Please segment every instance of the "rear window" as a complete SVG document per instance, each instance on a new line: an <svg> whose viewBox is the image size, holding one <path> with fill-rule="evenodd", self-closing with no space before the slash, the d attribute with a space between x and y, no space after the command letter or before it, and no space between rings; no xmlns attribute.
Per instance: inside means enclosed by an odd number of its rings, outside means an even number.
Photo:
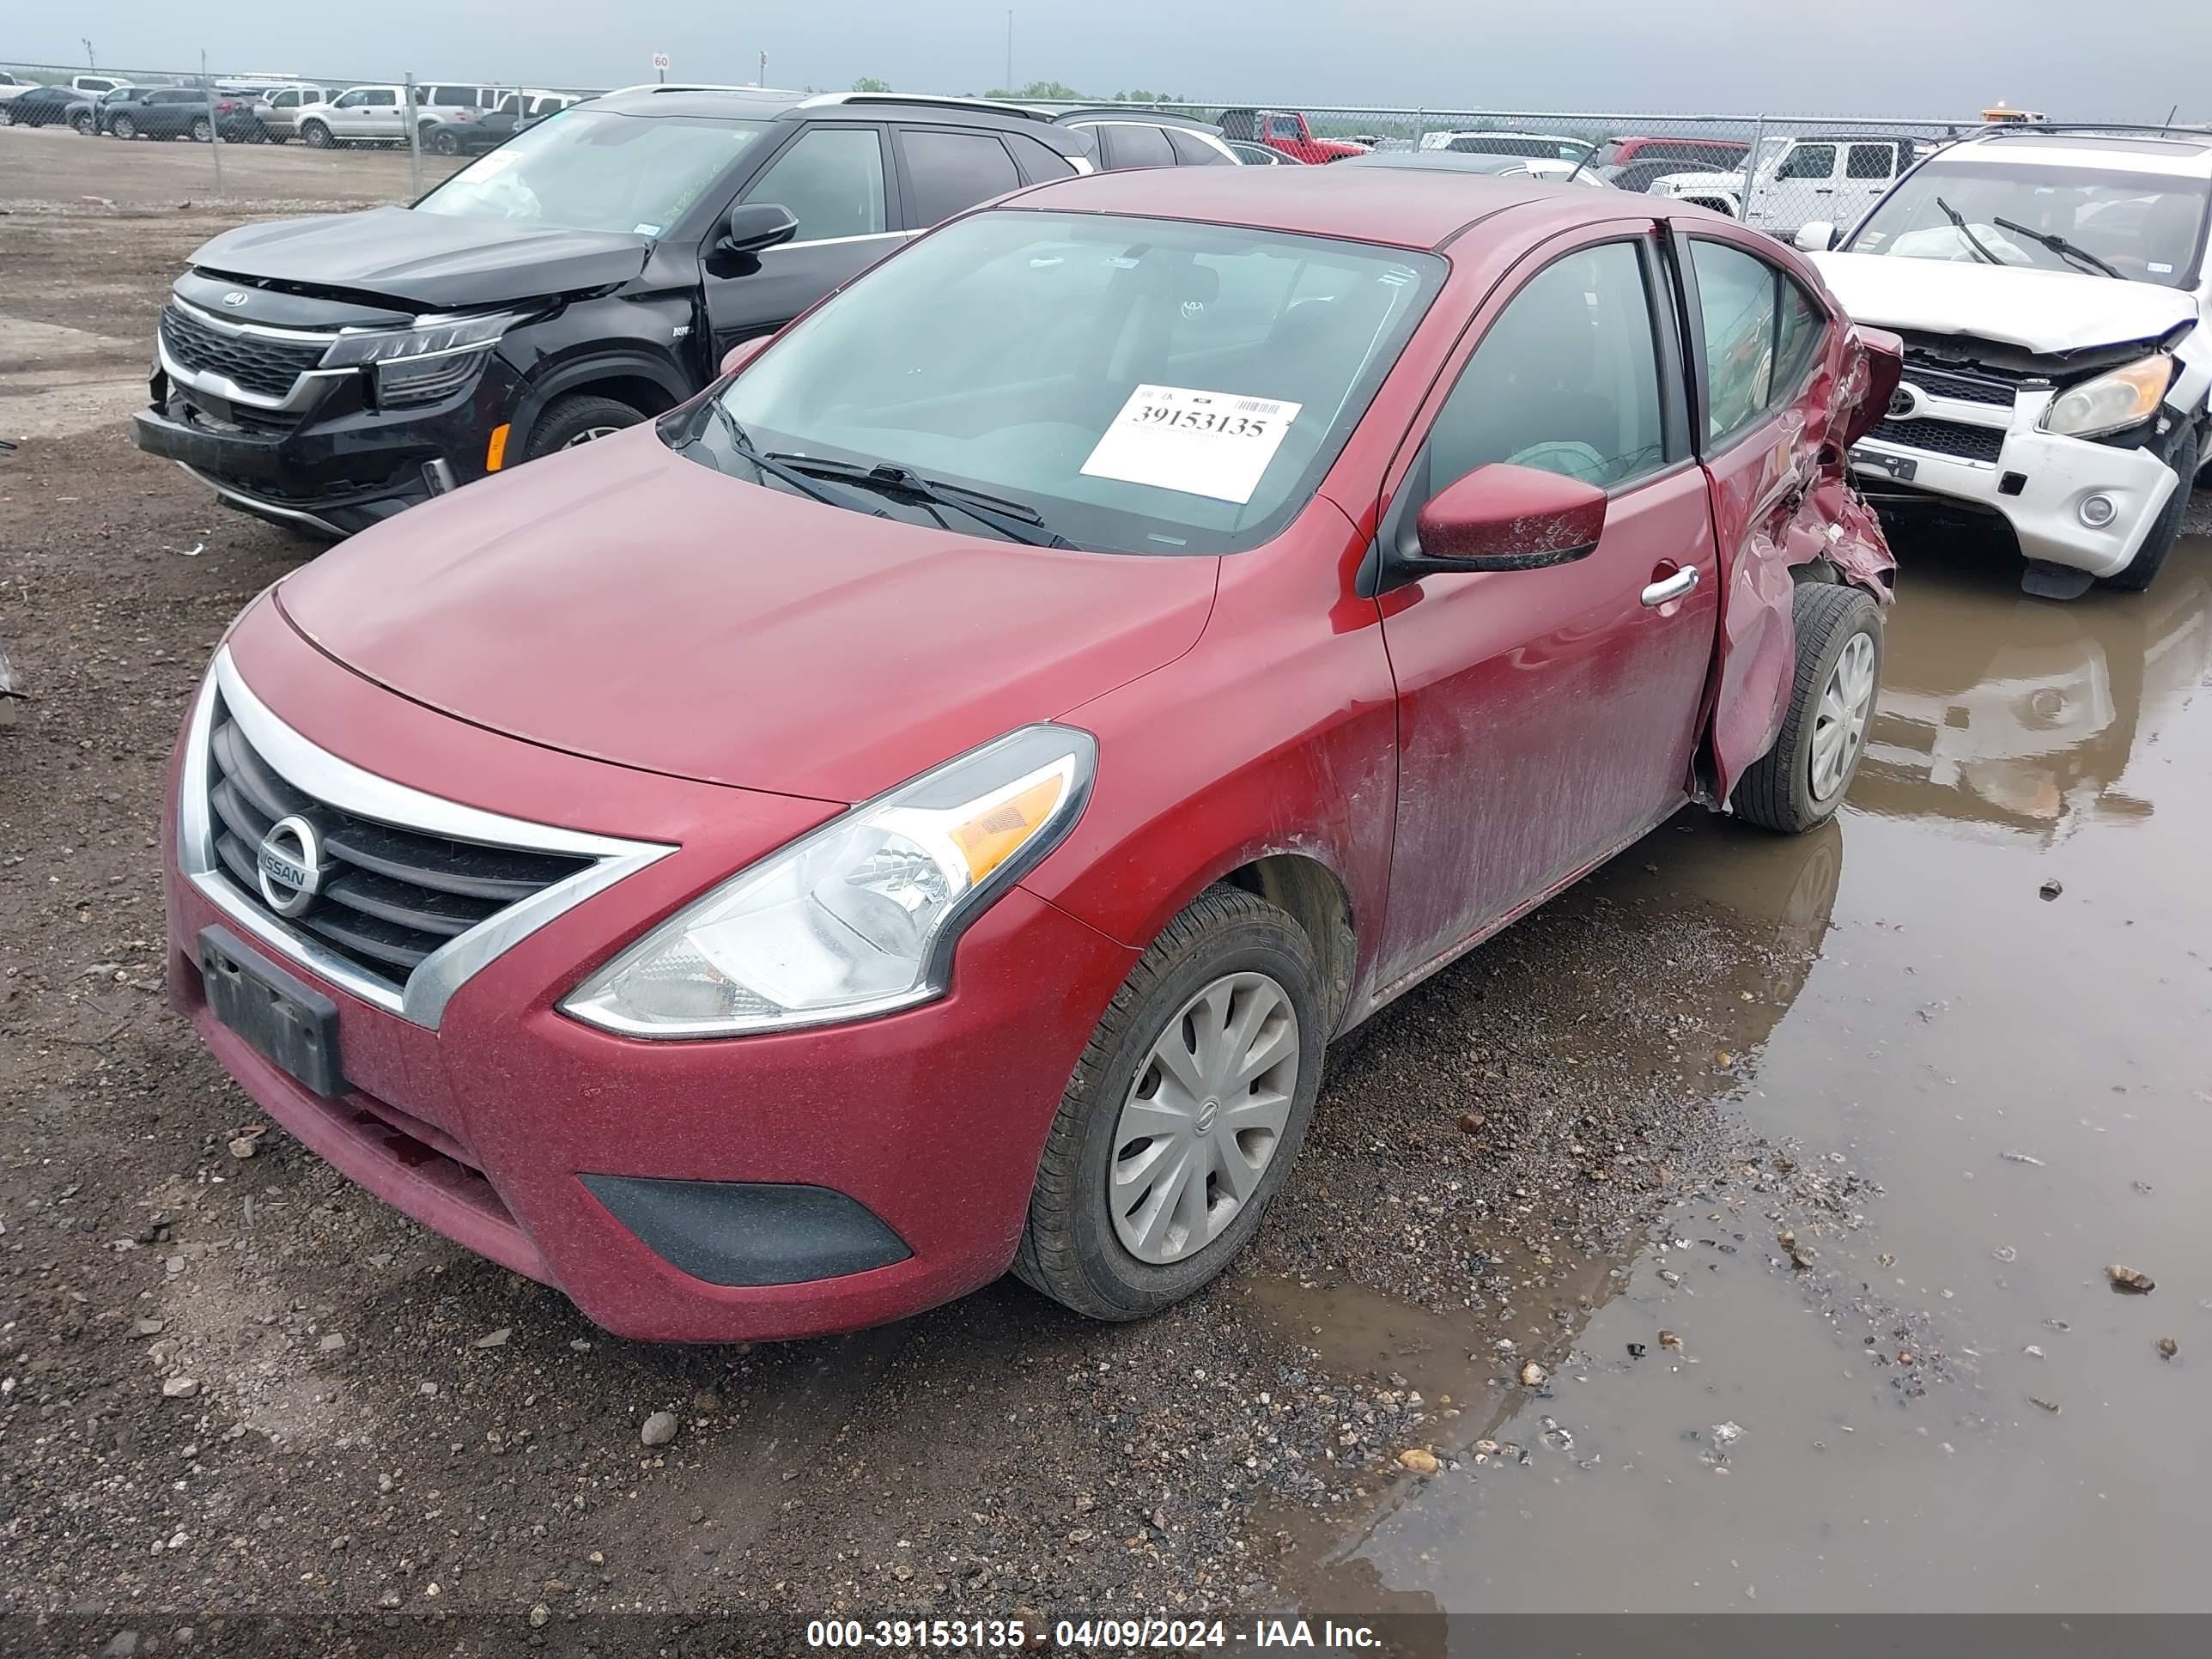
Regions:
<svg viewBox="0 0 2212 1659"><path fill-rule="evenodd" d="M1186 166L1232 165L1232 159L1194 132L1174 128L1163 129L1178 163Z"/></svg>
<svg viewBox="0 0 2212 1659"><path fill-rule="evenodd" d="M1036 138L1017 133L1001 134L1018 167L1024 182L1042 183L1071 176L1076 169L1067 158Z"/></svg>
<svg viewBox="0 0 2212 1659"><path fill-rule="evenodd" d="M477 88L447 85L434 85L422 91L419 96L421 101L440 106L473 106L477 101Z"/></svg>
<svg viewBox="0 0 2212 1659"><path fill-rule="evenodd" d="M1127 168L1174 166L1176 158L1165 132L1158 127L1136 125L1107 125L1097 129L1109 167Z"/></svg>
<svg viewBox="0 0 2212 1659"><path fill-rule="evenodd" d="M915 223L932 225L983 200L1016 188L1020 182L1013 163L997 137L988 133L911 129L901 132L900 143L906 159Z"/></svg>

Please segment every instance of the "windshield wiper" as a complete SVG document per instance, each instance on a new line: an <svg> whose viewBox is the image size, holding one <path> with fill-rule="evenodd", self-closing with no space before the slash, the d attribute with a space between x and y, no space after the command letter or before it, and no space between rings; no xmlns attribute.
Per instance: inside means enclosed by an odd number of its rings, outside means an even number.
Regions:
<svg viewBox="0 0 2212 1659"><path fill-rule="evenodd" d="M1941 196L1934 198L1935 204L1951 222L1974 252L1984 262L1996 265L2004 265L2006 262L1998 258L1975 235L1963 216Z"/></svg>
<svg viewBox="0 0 2212 1659"><path fill-rule="evenodd" d="M719 398L708 398L706 406L722 428L734 453L764 475L775 477L796 491L819 502L882 518L890 516L879 507L866 506L841 493L823 489L818 483L771 455L759 453L734 416L723 406Z"/></svg>
<svg viewBox="0 0 2212 1659"><path fill-rule="evenodd" d="M2112 278L2124 281L2130 280L2122 272L2101 258L2057 234L2037 231L2000 216L1991 222L1999 228L2027 237L2063 257L2084 261Z"/></svg>
<svg viewBox="0 0 2212 1659"><path fill-rule="evenodd" d="M928 478L905 466L888 462L870 465L835 460L779 451L765 458L791 470L892 495L953 508L994 529L1008 539L1030 545L1068 548L1075 544L1049 530L1041 514L1024 502Z"/></svg>

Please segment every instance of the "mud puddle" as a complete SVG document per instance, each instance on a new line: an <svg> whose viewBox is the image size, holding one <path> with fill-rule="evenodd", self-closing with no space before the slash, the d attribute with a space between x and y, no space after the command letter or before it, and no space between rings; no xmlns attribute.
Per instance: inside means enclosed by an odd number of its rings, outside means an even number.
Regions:
<svg viewBox="0 0 2212 1659"><path fill-rule="evenodd" d="M1594 899L1719 908L1740 917L1747 943L1741 973L1684 985L1655 963L1653 993L1693 1011L1679 1043L1659 1035L1648 1069L1705 1078L1739 1145L1640 1242L1607 1256L1497 1259L1498 1293L1446 1317L1323 1280L1279 1285L1261 1299L1278 1332L1347 1370L1395 1372L1455 1408L1430 1425L1439 1471L1400 1480L1346 1518L1297 1522L1286 1586L1307 1607L1331 1611L2205 1610L2201 1492L2184 1472L2212 1467L2201 1376L2212 1362L2212 1228L2202 1203L2212 1164L2212 893L2202 854L2212 802L2212 541L2179 548L2154 592L2051 606L2018 597L2002 565L1905 544L1911 586L1891 626L1881 714L1853 801L1827 845L1759 842L1705 819L1666 827L1591 881ZM2113 1265L2156 1281L2149 1295L2116 1291Z"/></svg>

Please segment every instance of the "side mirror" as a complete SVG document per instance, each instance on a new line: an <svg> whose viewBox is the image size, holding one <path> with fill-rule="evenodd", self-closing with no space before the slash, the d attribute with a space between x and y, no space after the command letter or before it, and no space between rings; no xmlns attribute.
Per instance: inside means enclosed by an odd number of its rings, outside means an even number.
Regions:
<svg viewBox="0 0 2212 1659"><path fill-rule="evenodd" d="M723 229L722 246L728 250L754 253L791 240L799 229L795 217L785 205L770 203L739 203L731 207Z"/></svg>
<svg viewBox="0 0 2212 1659"><path fill-rule="evenodd" d="M772 334L765 334L743 340L731 347L720 360L720 373L725 376L734 374L748 363L769 344L775 337Z"/></svg>
<svg viewBox="0 0 2212 1659"><path fill-rule="evenodd" d="M1809 252L1832 252L1839 239L1838 228L1831 222L1814 221L1801 227L1793 240L1795 246L1801 251Z"/></svg>
<svg viewBox="0 0 2212 1659"><path fill-rule="evenodd" d="M1453 571L1514 571L1540 568L1577 560L1595 550L1605 529L1609 503L1606 492L1585 482L1537 469L1501 463L1480 467L1438 492L1420 511L1417 522L1417 546L1402 550L1394 562L1399 571L1410 574Z"/></svg>

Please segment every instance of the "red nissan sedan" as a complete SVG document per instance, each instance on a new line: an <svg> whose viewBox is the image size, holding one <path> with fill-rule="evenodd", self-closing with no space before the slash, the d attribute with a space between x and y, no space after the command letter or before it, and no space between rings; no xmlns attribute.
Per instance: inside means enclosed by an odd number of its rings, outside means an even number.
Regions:
<svg viewBox="0 0 2212 1659"><path fill-rule="evenodd" d="M1842 461L1895 382L1896 341L1854 329L1797 255L1731 222L1652 198L1430 173L1313 169L1111 172L1018 193L945 225L830 299L659 421L477 483L347 542L257 599L223 641L179 741L168 848L172 996L249 1094L316 1153L422 1224L563 1292L612 1332L673 1341L806 1336L908 1316L1013 1271L1071 1309L1109 1320L1158 1310L1220 1272L1283 1186L1313 1113L1325 1043L1693 801L1792 832L1832 815L1856 769L1878 678L1892 560Z"/></svg>

